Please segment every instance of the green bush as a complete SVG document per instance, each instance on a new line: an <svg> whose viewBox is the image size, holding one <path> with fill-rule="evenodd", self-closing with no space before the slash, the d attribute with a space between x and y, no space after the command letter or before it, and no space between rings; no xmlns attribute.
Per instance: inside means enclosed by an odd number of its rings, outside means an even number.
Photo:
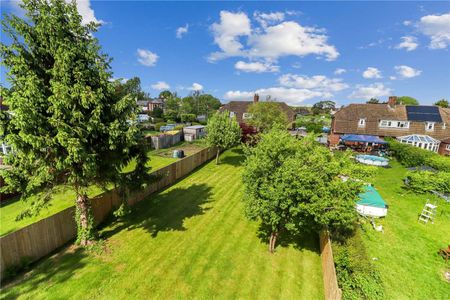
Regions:
<svg viewBox="0 0 450 300"><path fill-rule="evenodd" d="M174 130L182 130L184 127L184 125L178 125L174 127Z"/></svg>
<svg viewBox="0 0 450 300"><path fill-rule="evenodd" d="M358 228L351 237L347 238L343 243L333 242L333 252L337 276L339 286L342 290L342 299L384 299L384 289L381 278L379 273L368 256L361 237L361 229Z"/></svg>
<svg viewBox="0 0 450 300"><path fill-rule="evenodd" d="M412 190L418 193L425 193L435 191L442 193L450 193L450 172L441 172L419 171L412 171L407 173L407 188Z"/></svg>
<svg viewBox="0 0 450 300"><path fill-rule="evenodd" d="M160 131L161 126L166 126L166 123L164 122L160 122L155 124L155 129L156 131Z"/></svg>
<svg viewBox="0 0 450 300"><path fill-rule="evenodd" d="M450 157L442 156L436 153L406 144L401 143L393 139L387 139L389 143L389 148L393 156L403 165L407 167L413 167L425 165L435 168L437 170L443 171L450 172Z"/></svg>
<svg viewBox="0 0 450 300"><path fill-rule="evenodd" d="M164 119L162 118L154 118L153 121L155 123L160 123L164 122Z"/></svg>
<svg viewBox="0 0 450 300"><path fill-rule="evenodd" d="M181 122L185 123L188 122L192 122L196 121L196 115L194 114L181 114Z"/></svg>

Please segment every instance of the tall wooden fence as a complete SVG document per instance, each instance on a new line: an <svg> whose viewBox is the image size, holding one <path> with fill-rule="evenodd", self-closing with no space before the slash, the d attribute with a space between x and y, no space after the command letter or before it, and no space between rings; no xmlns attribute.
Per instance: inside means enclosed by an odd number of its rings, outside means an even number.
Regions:
<svg viewBox="0 0 450 300"><path fill-rule="evenodd" d="M340 300L342 296L342 292L338 286L335 268L332 250L331 242L328 231L324 230L320 232L320 247L321 253L322 269L324 286L325 300Z"/></svg>
<svg viewBox="0 0 450 300"><path fill-rule="evenodd" d="M4 236L0 237L0 268L2 276L8 267L16 266L20 265L22 260L35 261L47 255L76 237L75 207L70 207L51 216ZM184 158L156 171L152 173L160 178L158 181L151 184L144 190L139 191L133 194L129 198L129 203L132 205L142 200L149 195L173 184L177 180L193 171L197 167L216 156L213 148L206 148L190 156ZM115 190L113 190L102 194L92 199L92 205L93 213L96 224L102 222L112 211L120 205L120 198Z"/></svg>

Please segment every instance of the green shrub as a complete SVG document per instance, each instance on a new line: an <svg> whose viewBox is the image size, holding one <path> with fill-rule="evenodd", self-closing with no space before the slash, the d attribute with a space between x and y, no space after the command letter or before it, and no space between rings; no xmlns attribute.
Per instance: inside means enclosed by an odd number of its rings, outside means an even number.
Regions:
<svg viewBox="0 0 450 300"><path fill-rule="evenodd" d="M153 118L153 122L156 123L160 123L164 122L164 119L162 118Z"/></svg>
<svg viewBox="0 0 450 300"><path fill-rule="evenodd" d="M450 172L441 172L419 171L412 171L407 173L407 188L414 191L418 193L425 193L435 191L442 193L450 193Z"/></svg>
<svg viewBox="0 0 450 300"><path fill-rule="evenodd" d="M381 278L379 273L368 256L361 237L361 229L358 228L351 237L347 238L344 242L333 242L333 252L337 276L339 286L342 290L342 299L384 299L384 289Z"/></svg>
<svg viewBox="0 0 450 300"><path fill-rule="evenodd" d="M160 131L161 126L166 126L166 123L164 122L159 122L161 123L156 123L155 125L155 129L156 131Z"/></svg>
<svg viewBox="0 0 450 300"><path fill-rule="evenodd" d="M180 119L181 117L181 122L185 123L188 122L192 122L196 121L196 115L194 114L181 114Z"/></svg>
<svg viewBox="0 0 450 300"><path fill-rule="evenodd" d="M434 168L437 170L443 171L450 172L450 157L446 157L430 151L410 145L401 143L393 139L387 139L389 143L389 148L393 156L403 165L407 167L412 167L426 165Z"/></svg>

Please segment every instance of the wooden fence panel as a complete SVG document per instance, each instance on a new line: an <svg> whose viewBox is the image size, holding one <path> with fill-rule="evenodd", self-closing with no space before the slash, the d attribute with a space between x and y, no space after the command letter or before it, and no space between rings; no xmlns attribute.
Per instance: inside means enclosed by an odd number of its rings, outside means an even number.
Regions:
<svg viewBox="0 0 450 300"><path fill-rule="evenodd" d="M35 261L47 255L72 240L76 237L75 207L73 206L44 219L1 237L0 238L0 271L2 276L7 268L19 265L24 257L34 262ZM171 185L181 178L185 176L202 164L214 157L214 152L208 148L177 161L152 173L157 176L161 176L160 180L151 184L143 190L132 193L127 201L132 205L144 199L149 195L153 193L161 190ZM113 190L104 193L92 199L92 207L95 223L97 225L106 219L113 209L119 207L121 201L117 192Z"/></svg>
<svg viewBox="0 0 450 300"><path fill-rule="evenodd" d="M342 296L342 292L338 286L335 268L332 250L329 234L326 230L321 231L319 236L320 240L320 245L322 266L323 280L324 284L325 300L340 300Z"/></svg>

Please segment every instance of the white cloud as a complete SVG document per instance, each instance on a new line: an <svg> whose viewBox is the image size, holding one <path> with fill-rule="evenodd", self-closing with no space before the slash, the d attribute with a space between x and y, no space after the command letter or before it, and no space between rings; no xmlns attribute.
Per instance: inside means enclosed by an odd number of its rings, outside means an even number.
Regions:
<svg viewBox="0 0 450 300"><path fill-rule="evenodd" d="M286 56L304 56L314 54L319 56L323 56L328 60L334 60L340 55L334 46L328 44L328 36L324 34L324 30L313 27L303 27L299 23L291 21L285 21L281 23L269 26L268 22L273 23L280 22L283 18L279 15L264 14L257 14L257 17L265 21L266 26L252 30L250 20L244 12L234 13L221 10L219 23L214 23L211 27L214 37L214 41L222 51L209 54L209 61L216 61L228 57L237 56L264 59L268 61L276 61L279 57ZM246 47L240 40L241 37L246 37Z"/></svg>
<svg viewBox="0 0 450 300"><path fill-rule="evenodd" d="M408 20L404 20L406 21L403 21L403 25L408 26L412 24L412 21Z"/></svg>
<svg viewBox="0 0 450 300"><path fill-rule="evenodd" d="M157 83L151 85L152 88L156 90L166 90L170 89L170 85L163 81L160 81L156 82Z"/></svg>
<svg viewBox="0 0 450 300"><path fill-rule="evenodd" d="M327 43L328 36L322 34L324 30L310 27L304 27L297 23L292 21L287 21L277 25L266 27L263 33L250 36L248 42L250 46L249 53L250 57L259 57L274 61L280 57L292 55L297 56L304 56L312 54L320 56L325 56L327 60L334 60L340 55L335 47Z"/></svg>
<svg viewBox="0 0 450 300"><path fill-rule="evenodd" d="M105 23L103 20L98 20L95 16L94 11L91 7L90 0L76 0L77 9L79 13L82 17L82 22L83 24L87 24L91 22L94 22L102 24ZM70 1L72 0L64 0L68 3L72 2Z"/></svg>
<svg viewBox="0 0 450 300"><path fill-rule="evenodd" d="M188 89L194 91L198 91L203 90L203 85L202 85L198 83L193 83L191 87Z"/></svg>
<svg viewBox="0 0 450 300"><path fill-rule="evenodd" d="M347 70L342 68L339 68L335 70L334 73L336 75L340 75L347 72Z"/></svg>
<svg viewBox="0 0 450 300"><path fill-rule="evenodd" d="M392 94L392 89L386 87L381 83L375 83L373 84L367 85L365 86L361 85L357 85L356 88L349 97L352 98L360 99L364 99L366 100L371 98L375 98L379 97L388 96Z"/></svg>
<svg viewBox="0 0 450 300"><path fill-rule="evenodd" d="M285 15L283 12L279 12L263 13L256 11L253 15L255 19L256 20L262 25L260 26L266 27L271 24L283 21L285 17Z"/></svg>
<svg viewBox="0 0 450 300"><path fill-rule="evenodd" d="M403 36L405 37L401 37L402 42L398 44L395 48L398 49L404 49L407 51L411 51L415 50L418 46L417 38L412 36Z"/></svg>
<svg viewBox="0 0 450 300"><path fill-rule="evenodd" d="M291 105L300 105L303 101L317 97L324 97L328 98L332 96L328 93L314 91L307 89L287 88L283 87L272 87L268 88L263 88L253 91L229 91L224 94L224 99L231 100L252 100L254 93L259 94L262 99L267 98L265 97L270 96L274 99L285 102Z"/></svg>
<svg viewBox="0 0 450 300"><path fill-rule="evenodd" d="M322 91L335 92L340 91L349 87L346 83L342 82L342 79L334 78L328 78L322 75L317 75L309 77L304 75L286 74L281 76L278 80L281 86L310 89L317 91Z"/></svg>
<svg viewBox="0 0 450 300"><path fill-rule="evenodd" d="M404 65L400 65L402 66L395 66L395 69L400 77L401 78L412 78L420 75L423 72L420 70L418 70L411 67Z"/></svg>
<svg viewBox="0 0 450 300"><path fill-rule="evenodd" d="M176 33L176 38L181 39L183 36L184 35L188 33L189 25L190 24L187 24L183 27L181 27L177 28Z"/></svg>
<svg viewBox="0 0 450 300"><path fill-rule="evenodd" d="M390 76L389 79L391 80L395 80L398 78L395 76Z"/></svg>
<svg viewBox="0 0 450 300"><path fill-rule="evenodd" d="M236 62L235 67L236 69L245 72L253 72L257 73L268 72L278 72L279 70L279 66L274 65L270 63L260 62L249 62L240 61Z"/></svg>
<svg viewBox="0 0 450 300"><path fill-rule="evenodd" d="M148 50L144 49L137 49L138 58L138 62L145 66L149 66L150 67L155 66L156 63L159 57L158 55Z"/></svg>
<svg viewBox="0 0 450 300"><path fill-rule="evenodd" d="M382 78L380 70L374 67L369 67L364 71L362 76L367 79L380 78Z"/></svg>
<svg viewBox="0 0 450 300"><path fill-rule="evenodd" d="M442 49L447 48L450 44L450 13L439 15L429 15L422 17L416 26L420 32L427 36L431 39L429 46L430 49Z"/></svg>
<svg viewBox="0 0 450 300"><path fill-rule="evenodd" d="M241 12L239 13L234 13L226 11L220 11L220 22L212 24L211 29L214 36L214 41L223 52L215 52L210 55L209 60L213 61L230 56L237 56L242 54L242 45L239 40L239 36L248 36L251 32L250 20L246 14Z"/></svg>

